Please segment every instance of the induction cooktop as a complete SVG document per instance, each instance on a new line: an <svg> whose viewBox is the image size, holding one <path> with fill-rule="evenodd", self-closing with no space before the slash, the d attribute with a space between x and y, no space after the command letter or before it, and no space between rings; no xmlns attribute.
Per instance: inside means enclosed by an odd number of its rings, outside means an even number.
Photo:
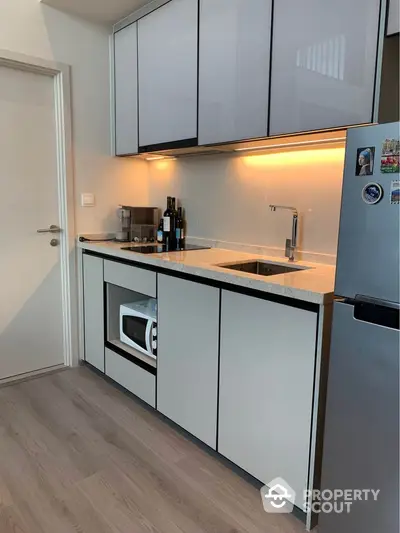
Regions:
<svg viewBox="0 0 400 533"><path fill-rule="evenodd" d="M210 247L186 244L181 247L177 247L171 248L163 244L153 244L155 245L138 246L134 246L122 247L121 249L125 251L129 251L142 254L147 254L164 253L186 251L203 250L210 249Z"/></svg>

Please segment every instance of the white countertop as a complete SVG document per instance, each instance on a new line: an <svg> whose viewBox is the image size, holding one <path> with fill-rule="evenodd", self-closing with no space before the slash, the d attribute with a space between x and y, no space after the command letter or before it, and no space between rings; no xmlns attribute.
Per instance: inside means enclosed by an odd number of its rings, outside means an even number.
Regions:
<svg viewBox="0 0 400 533"><path fill-rule="evenodd" d="M78 242L79 247L86 250L113 257L189 274L264 292L318 304L327 304L333 301L335 270L334 266L298 261L292 266L301 267L309 267L309 269L285 274L281 274L267 277L223 268L218 265L258 260L279 264L288 265L288 259L272 257L216 248L183 252L176 252L146 255L120 249L128 244L111 242L107 243Z"/></svg>

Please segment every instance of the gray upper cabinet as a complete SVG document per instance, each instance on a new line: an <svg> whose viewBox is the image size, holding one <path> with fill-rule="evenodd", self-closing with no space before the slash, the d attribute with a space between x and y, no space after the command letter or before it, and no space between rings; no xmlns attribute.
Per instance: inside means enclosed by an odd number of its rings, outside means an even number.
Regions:
<svg viewBox="0 0 400 533"><path fill-rule="evenodd" d="M191 139L196 139L192 144L197 144L197 110L198 52L198 0L173 0L160 8L152 12L138 21L139 81L139 146L142 147Z"/></svg>
<svg viewBox="0 0 400 533"><path fill-rule="evenodd" d="M289 133L367 123L372 120L380 8L380 0L319 0L278 0L274 6L270 117L270 135Z"/></svg>
<svg viewBox="0 0 400 533"><path fill-rule="evenodd" d="M104 293L103 289L104 285L104 261L100 258L84 254L83 259L84 300L85 343L85 360L104 373Z"/></svg>
<svg viewBox="0 0 400 533"><path fill-rule="evenodd" d="M268 483L278 477L285 479L298 495L297 505L301 506L303 490L307 489L311 440L315 358L316 350L317 313L227 291L222 292L219 414L219 452L264 483Z"/></svg>
<svg viewBox="0 0 400 533"><path fill-rule="evenodd" d="M199 145L212 144L266 136L268 119L269 81L271 25L271 10L272 0L200 0L199 72Z"/></svg>
<svg viewBox="0 0 400 533"><path fill-rule="evenodd" d="M389 0L388 10L387 25L387 35L393 35L400 32L400 0Z"/></svg>
<svg viewBox="0 0 400 533"><path fill-rule="evenodd" d="M121 30L114 35L115 101L115 147L116 155L128 155L138 153L138 87L137 64L138 60L137 49L137 23L134 23Z"/></svg>
<svg viewBox="0 0 400 533"><path fill-rule="evenodd" d="M171 0L115 34L115 141L117 155L129 155L148 151L209 145L369 123L376 120L375 88L379 83L381 67L380 40L383 36L383 0L319 0L279 0L272 5L272 0ZM398 0L390 0L387 33L398 32Z"/></svg>
<svg viewBox="0 0 400 533"><path fill-rule="evenodd" d="M159 274L158 279L158 346L157 369L157 409L162 413L211 447L216 449L219 329L219 305L220 293L219 289L194 282Z"/></svg>

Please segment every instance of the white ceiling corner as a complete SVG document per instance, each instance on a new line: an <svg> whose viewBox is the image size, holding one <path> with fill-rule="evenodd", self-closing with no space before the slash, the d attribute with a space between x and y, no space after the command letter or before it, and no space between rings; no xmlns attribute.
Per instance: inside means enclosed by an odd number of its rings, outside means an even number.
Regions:
<svg viewBox="0 0 400 533"><path fill-rule="evenodd" d="M41 2L54 8L86 19L96 23L112 25L150 2L150 0L38 0Z"/></svg>

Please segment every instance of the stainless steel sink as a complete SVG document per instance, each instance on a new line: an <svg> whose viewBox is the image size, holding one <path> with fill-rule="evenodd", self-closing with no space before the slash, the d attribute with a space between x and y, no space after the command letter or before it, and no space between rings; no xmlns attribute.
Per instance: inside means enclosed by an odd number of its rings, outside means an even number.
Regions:
<svg viewBox="0 0 400 533"><path fill-rule="evenodd" d="M264 276L270 276L294 272L308 269L307 268L301 267L296 267L283 265L260 261L255 261L253 262L244 262L231 264L219 265L220 267L233 270Z"/></svg>

